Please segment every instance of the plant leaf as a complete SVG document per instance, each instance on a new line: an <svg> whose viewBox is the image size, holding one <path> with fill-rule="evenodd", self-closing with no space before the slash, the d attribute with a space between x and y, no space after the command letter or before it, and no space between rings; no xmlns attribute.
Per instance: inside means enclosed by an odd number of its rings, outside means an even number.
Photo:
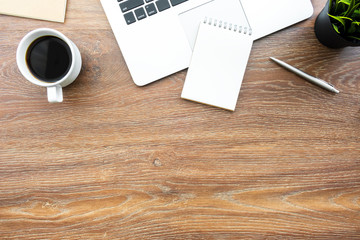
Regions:
<svg viewBox="0 0 360 240"><path fill-rule="evenodd" d="M360 41L360 37L357 37L352 35L347 37L350 38Z"/></svg>
<svg viewBox="0 0 360 240"><path fill-rule="evenodd" d="M339 34L341 34L337 26L338 25L332 24L333 27L335 31Z"/></svg>
<svg viewBox="0 0 360 240"><path fill-rule="evenodd" d="M347 34L351 35L357 31L357 28L356 24L351 23L347 30L346 31Z"/></svg>
<svg viewBox="0 0 360 240"><path fill-rule="evenodd" d="M352 6L351 10L349 5L349 8L348 10L345 14L345 16L348 17L352 16L355 11L355 10L359 8L360 3L355 4L357 5ZM353 0L354 2L356 1L354 0Z"/></svg>
<svg viewBox="0 0 360 240"><path fill-rule="evenodd" d="M339 0L339 4L342 3L346 5L351 5L352 0Z"/></svg>
<svg viewBox="0 0 360 240"><path fill-rule="evenodd" d="M335 16L328 14L329 16L339 22L344 26L342 27L346 27L346 23L345 20L349 20L352 21L352 19L347 17L339 16Z"/></svg>

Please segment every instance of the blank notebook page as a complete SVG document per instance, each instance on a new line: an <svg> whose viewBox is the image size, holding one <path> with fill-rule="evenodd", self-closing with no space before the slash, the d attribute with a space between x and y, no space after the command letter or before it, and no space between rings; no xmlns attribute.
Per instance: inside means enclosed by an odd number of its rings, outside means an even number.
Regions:
<svg viewBox="0 0 360 240"><path fill-rule="evenodd" d="M249 29L215 20L204 20L200 25L192 57L185 81L181 97L185 99L210 105L234 111L235 109L242 82L249 56L251 51L253 40L249 33Z"/></svg>

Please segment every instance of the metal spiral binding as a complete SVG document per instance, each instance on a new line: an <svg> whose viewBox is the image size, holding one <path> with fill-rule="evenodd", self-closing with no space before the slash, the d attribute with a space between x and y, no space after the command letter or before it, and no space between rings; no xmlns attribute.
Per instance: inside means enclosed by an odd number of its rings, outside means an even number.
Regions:
<svg viewBox="0 0 360 240"><path fill-rule="evenodd" d="M247 27L244 27L240 25L232 24L227 22L219 21L216 19L209 18L209 20L206 16L203 22L204 24L213 25L213 26L225 29L236 32L250 35L251 37L252 33L252 29Z"/></svg>

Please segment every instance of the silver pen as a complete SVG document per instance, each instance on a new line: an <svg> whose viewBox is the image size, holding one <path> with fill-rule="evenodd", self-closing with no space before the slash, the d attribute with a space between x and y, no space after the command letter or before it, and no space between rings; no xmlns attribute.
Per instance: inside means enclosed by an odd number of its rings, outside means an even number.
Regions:
<svg viewBox="0 0 360 240"><path fill-rule="evenodd" d="M286 69L294 73L308 81L331 92L338 93L340 92L334 87L334 86L329 83L325 82L325 81L312 76L290 65L282 61L272 57L269 58Z"/></svg>

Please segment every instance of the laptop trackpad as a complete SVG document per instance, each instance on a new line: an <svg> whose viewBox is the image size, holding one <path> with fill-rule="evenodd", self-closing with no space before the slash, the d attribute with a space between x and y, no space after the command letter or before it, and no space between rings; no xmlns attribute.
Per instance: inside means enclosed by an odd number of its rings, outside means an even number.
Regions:
<svg viewBox="0 0 360 240"><path fill-rule="evenodd" d="M179 14L180 21L183 27L190 45L191 49L193 49L198 31L199 23L205 19L205 17L221 20L222 21L249 27L245 14L239 0L214 0L187 11Z"/></svg>

